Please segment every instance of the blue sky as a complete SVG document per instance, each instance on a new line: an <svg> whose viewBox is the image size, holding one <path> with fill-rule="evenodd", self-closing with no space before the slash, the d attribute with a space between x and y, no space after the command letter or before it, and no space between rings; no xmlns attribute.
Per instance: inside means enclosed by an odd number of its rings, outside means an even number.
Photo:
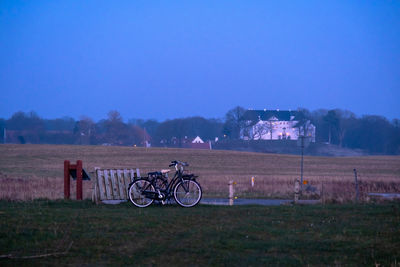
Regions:
<svg viewBox="0 0 400 267"><path fill-rule="evenodd" d="M143 1L31 1L1 0L0 8L0 117L7 118L17 111L35 111L44 119L68 116L76 118L86 115L96 120L106 117L109 110L118 110L124 118L154 118L160 120L199 115L206 117L223 117L227 111L237 105L257 109L293 109L304 107L313 110L320 108L339 108L351 110L358 115L369 114L383 115L390 119L400 118L400 1Z"/></svg>

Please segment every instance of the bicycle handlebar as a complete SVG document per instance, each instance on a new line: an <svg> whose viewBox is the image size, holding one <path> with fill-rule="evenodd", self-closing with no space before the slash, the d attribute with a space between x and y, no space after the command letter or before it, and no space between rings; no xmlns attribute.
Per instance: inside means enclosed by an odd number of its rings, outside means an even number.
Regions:
<svg viewBox="0 0 400 267"><path fill-rule="evenodd" d="M175 160L176 161L171 161L171 164L168 166L171 167L178 165L184 166L188 166L190 165L186 162L177 161Z"/></svg>

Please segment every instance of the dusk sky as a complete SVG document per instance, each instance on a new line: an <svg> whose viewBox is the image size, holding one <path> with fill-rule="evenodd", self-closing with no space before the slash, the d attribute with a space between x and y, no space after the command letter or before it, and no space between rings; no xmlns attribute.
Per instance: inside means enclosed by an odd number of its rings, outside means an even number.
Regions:
<svg viewBox="0 0 400 267"><path fill-rule="evenodd" d="M84 114L96 120L106 118L109 110L118 110L125 119L138 118L162 120L199 115L208 118L222 118L228 110L238 105L256 109L295 109L302 107L312 110L338 108L351 110L359 116L366 114L382 115L389 119L400 118L400 1L157 1L53 1L10 1L0 0L0 118L8 118L17 111L34 111L44 118L56 118L67 116L77 119Z"/></svg>

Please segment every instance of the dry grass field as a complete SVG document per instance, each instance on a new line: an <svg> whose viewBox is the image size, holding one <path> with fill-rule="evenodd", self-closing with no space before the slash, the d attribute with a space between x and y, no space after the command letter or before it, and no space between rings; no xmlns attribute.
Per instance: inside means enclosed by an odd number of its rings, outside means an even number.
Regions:
<svg viewBox="0 0 400 267"><path fill-rule="evenodd" d="M140 168L142 175L149 171L165 169L171 160L182 160L190 163L189 170L199 175L199 180L206 196L228 196L228 180L236 181L236 197L292 198L295 179L300 176L300 156L226 151L217 151L178 149L96 146L35 145L0 145L0 199L21 200L40 198L58 199L63 197L63 160L69 160L73 162L81 158L86 171L93 171L94 167L109 168ZM357 169L360 183L361 199L368 200L366 193L371 192L400 192L400 156L373 156L369 157L347 157L341 158L319 157L305 157L304 164L304 177L323 194L323 200L330 202L344 202L353 200L355 195L353 168ZM84 197L91 198L91 182L84 182ZM253 175L255 179L255 186L251 188L250 181ZM304 195L303 197L316 197L320 196Z"/></svg>

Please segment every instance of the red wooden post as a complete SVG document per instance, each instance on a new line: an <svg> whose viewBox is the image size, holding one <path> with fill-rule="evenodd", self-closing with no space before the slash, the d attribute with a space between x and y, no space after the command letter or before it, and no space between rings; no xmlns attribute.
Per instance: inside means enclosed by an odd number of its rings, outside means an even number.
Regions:
<svg viewBox="0 0 400 267"><path fill-rule="evenodd" d="M77 200L82 200L82 194L83 196L82 189L82 161L80 160L78 160L76 166L76 172L77 176L76 183L76 196Z"/></svg>
<svg viewBox="0 0 400 267"><path fill-rule="evenodd" d="M70 197L70 176L69 172L70 162L67 160L65 160L64 163L64 199L69 199Z"/></svg>
<svg viewBox="0 0 400 267"><path fill-rule="evenodd" d="M70 161L66 160L64 162L64 198L69 200L70 196L70 170L76 170L76 199L78 200L82 200L83 198L83 186L82 188L83 172L82 161L80 160L77 161L76 164L70 164Z"/></svg>

